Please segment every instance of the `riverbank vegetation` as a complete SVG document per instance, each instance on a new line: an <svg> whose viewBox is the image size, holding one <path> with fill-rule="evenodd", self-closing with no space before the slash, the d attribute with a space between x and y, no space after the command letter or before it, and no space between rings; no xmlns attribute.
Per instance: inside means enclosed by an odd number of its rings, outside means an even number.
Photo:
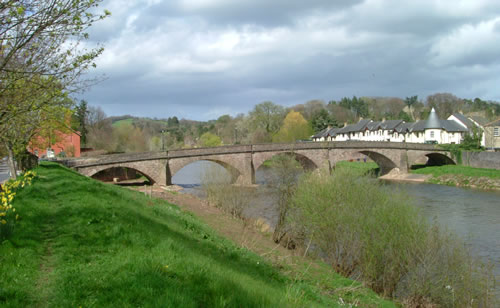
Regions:
<svg viewBox="0 0 500 308"><path fill-rule="evenodd" d="M379 299L358 284L333 274L320 283L330 285L329 293L319 288L317 283L304 278L310 275L307 271L298 276L288 277L260 257L223 239L192 215L167 202L149 197L137 192L95 181L55 164L45 163L35 170L38 175L31 186L19 190L13 205L21 217L12 235L0 243L0 306L13 307L35 306L40 307L68 306L81 307L141 306L176 307L287 307L342 306L343 302L332 290L338 288L349 289L346 296L361 306L378 307L392 307L391 303Z"/></svg>
<svg viewBox="0 0 500 308"><path fill-rule="evenodd" d="M362 281L380 294L395 298L412 307L435 305L446 307L495 307L493 296L494 279L488 266L472 256L461 240L448 232L426 222L405 194L385 190L381 184L367 177L361 177L347 168L338 168L332 175L318 172L305 175L298 184L291 202L287 219L294 238L304 246L311 244L317 247L315 254L329 262L340 274Z"/></svg>
<svg viewBox="0 0 500 308"><path fill-rule="evenodd" d="M433 176L427 181L436 184L442 184L452 186L471 187L483 189L500 189L500 170L492 169L479 168L457 165L445 165L443 166L433 166L425 167L413 170L410 172L417 174L429 174Z"/></svg>

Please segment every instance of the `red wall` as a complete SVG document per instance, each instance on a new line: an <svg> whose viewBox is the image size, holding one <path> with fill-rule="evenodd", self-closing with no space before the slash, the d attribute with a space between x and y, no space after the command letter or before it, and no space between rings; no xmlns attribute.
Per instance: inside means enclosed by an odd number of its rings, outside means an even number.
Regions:
<svg viewBox="0 0 500 308"><path fill-rule="evenodd" d="M52 148L56 156L61 152L64 151L67 156L72 156L70 151L71 145L74 149L74 157L80 157L80 136L76 133L66 133L56 132L57 136L56 140L60 140L56 143L51 145L51 149ZM35 151L38 151L38 157L41 157L46 154L46 150L49 144L40 136L36 136L35 139L36 140L35 144L39 145L39 147L31 144L28 149L31 153L35 154Z"/></svg>

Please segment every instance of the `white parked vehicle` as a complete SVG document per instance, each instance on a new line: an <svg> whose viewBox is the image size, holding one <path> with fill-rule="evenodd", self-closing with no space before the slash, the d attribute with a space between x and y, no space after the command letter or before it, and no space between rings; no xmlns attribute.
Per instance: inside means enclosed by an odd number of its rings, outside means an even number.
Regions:
<svg viewBox="0 0 500 308"><path fill-rule="evenodd" d="M47 150L46 157L49 158L55 158L55 154L53 150L54 149L48 148Z"/></svg>

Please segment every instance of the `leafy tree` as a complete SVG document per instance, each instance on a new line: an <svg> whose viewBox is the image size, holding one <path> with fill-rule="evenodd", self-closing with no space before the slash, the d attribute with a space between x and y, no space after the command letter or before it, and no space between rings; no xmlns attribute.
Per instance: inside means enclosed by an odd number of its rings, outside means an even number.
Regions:
<svg viewBox="0 0 500 308"><path fill-rule="evenodd" d="M355 96L353 96L353 99L345 97L340 100L339 105L339 106L343 107L354 112L357 117L367 117L369 114L368 104L362 99L360 97L359 99Z"/></svg>
<svg viewBox="0 0 500 308"><path fill-rule="evenodd" d="M410 113L411 118L414 118L413 113L413 107L418 101L418 97L416 94L415 96L407 97L405 99L405 103L408 108L408 110Z"/></svg>
<svg viewBox="0 0 500 308"><path fill-rule="evenodd" d="M338 127L337 123L333 117L331 117L327 110L323 109L320 110L320 111L315 114L312 118L311 122L312 126L314 132L318 132L321 131L330 126L333 127Z"/></svg>
<svg viewBox="0 0 500 308"><path fill-rule="evenodd" d="M285 109L281 106L273 103L269 101L258 104L254 108L250 113L250 115L254 128L261 128L265 130L269 134L275 133L280 129L280 125L283 119L285 113Z"/></svg>
<svg viewBox="0 0 500 308"><path fill-rule="evenodd" d="M170 127L175 126L173 127L178 126L179 126L179 121L177 117L175 116L173 117L169 117L167 120L167 125Z"/></svg>
<svg viewBox="0 0 500 308"><path fill-rule="evenodd" d="M52 108L65 107L65 101L60 98L89 85L81 79L82 74L95 64L94 60L103 52L103 48L83 49L80 46L83 41L88 39L87 29L96 21L104 18L110 14L107 10L101 15L92 12L101 0L49 0L43 1L19 0L17 1L3 1L0 5L0 81L0 138L5 142L4 146L9 147L10 164L13 165L14 146L21 148L30 129L24 129L34 124L26 122L38 113L45 113Z"/></svg>
<svg viewBox="0 0 500 308"><path fill-rule="evenodd" d="M412 119L409 114L405 112L402 109L398 115L398 119L400 119L406 122L411 122L412 120Z"/></svg>
<svg viewBox="0 0 500 308"><path fill-rule="evenodd" d="M300 113L292 110L287 115L283 122L283 125L277 134L273 136L273 142L293 142L297 140L304 139L309 139L312 134L312 129L309 124Z"/></svg>
<svg viewBox="0 0 500 308"><path fill-rule="evenodd" d="M81 100L79 104L75 107L75 110L73 116L73 123L72 128L78 131L79 131L81 138L81 144L82 144L86 145L87 141L87 135L88 131L87 126L88 104L85 100Z"/></svg>
<svg viewBox="0 0 500 308"><path fill-rule="evenodd" d="M16 170L14 160L17 155L24 154L30 141L36 133L41 131L44 126L52 126L55 122L60 121L64 122L64 116L59 115L65 115L72 103L68 98L66 94L60 90L60 85L57 81L50 77L40 77L36 78L38 85L34 85L30 81L23 79L16 80L12 85L13 87L0 95L0 106L7 109L0 123L0 141L4 146L7 151L9 158L8 162L12 177L16 178ZM20 110L18 106L26 107L31 106L32 110Z"/></svg>
<svg viewBox="0 0 500 308"><path fill-rule="evenodd" d="M222 145L222 142L220 138L216 135L209 132L206 132L200 137L199 142L200 146L205 147L214 147Z"/></svg>

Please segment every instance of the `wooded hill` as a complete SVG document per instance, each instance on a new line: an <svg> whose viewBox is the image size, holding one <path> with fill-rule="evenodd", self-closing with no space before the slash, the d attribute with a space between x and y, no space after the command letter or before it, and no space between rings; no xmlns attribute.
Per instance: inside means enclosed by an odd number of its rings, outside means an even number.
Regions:
<svg viewBox="0 0 500 308"><path fill-rule="evenodd" d="M463 99L449 93L439 93L428 96L425 100L420 100L416 95L404 99L395 97L345 97L338 101L311 100L303 104L287 107L270 102L259 103L247 114L238 114L237 116L223 115L216 119L207 121L195 121L187 119L178 119L174 114L164 118L153 118L135 117L131 115L107 117L100 108L90 107L86 108L84 120L75 121L74 128L85 134L82 138L82 146L110 152L135 152L192 147L218 146L224 144L240 144L274 142L290 142L309 138L313 134L329 126L341 127L346 123L353 123L362 118L369 118L376 121L396 119L401 119L408 122L427 118L431 108L435 108L440 118L446 118L453 113L460 112L464 114L480 116L490 121L500 117L500 102L486 101L479 98L471 99Z"/></svg>

